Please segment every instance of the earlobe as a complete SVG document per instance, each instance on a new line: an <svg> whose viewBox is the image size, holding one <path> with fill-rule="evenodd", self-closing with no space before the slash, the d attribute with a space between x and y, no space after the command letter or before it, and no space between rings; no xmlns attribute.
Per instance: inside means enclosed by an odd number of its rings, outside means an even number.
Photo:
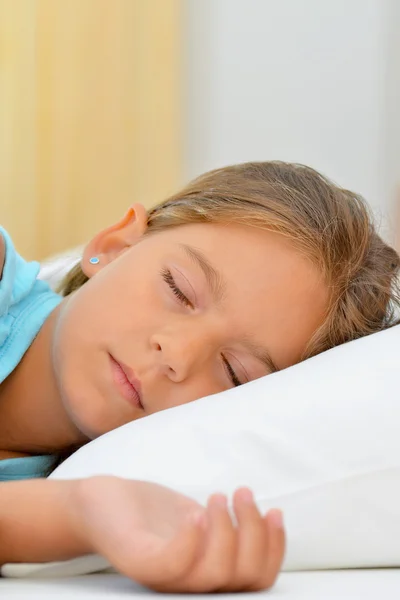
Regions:
<svg viewBox="0 0 400 600"><path fill-rule="evenodd" d="M134 204L128 211L122 220L98 233L86 246L83 254L81 266L84 273L89 278L139 241L147 229L147 210L140 204Z"/></svg>

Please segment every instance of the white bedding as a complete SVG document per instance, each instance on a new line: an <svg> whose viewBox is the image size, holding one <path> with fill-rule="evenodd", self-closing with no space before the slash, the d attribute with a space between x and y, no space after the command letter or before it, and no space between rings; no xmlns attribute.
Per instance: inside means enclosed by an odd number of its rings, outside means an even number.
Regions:
<svg viewBox="0 0 400 600"><path fill-rule="evenodd" d="M377 569L375 570L355 570L283 573L273 589L263 594L257 594L257 597L265 596L265 600L334 600L397 600L400 596L400 569ZM60 580L0 580L0 598L7 600L38 600L49 599L98 600L104 598L108 600L131 599L140 598L144 595L154 595L150 592L137 586L129 580L118 575L99 574ZM209 599L213 598L221 600L228 597L237 600L245 600L254 594L234 595L208 595L203 597ZM199 598L198 596L167 595L168 599Z"/></svg>

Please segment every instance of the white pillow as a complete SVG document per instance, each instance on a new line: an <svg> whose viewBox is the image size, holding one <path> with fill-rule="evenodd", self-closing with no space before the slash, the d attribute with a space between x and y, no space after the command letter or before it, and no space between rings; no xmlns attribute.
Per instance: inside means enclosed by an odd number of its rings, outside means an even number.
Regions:
<svg viewBox="0 0 400 600"><path fill-rule="evenodd" d="M96 440L73 455L51 475L55 478L74 478L106 473L162 483L204 502L209 493L220 491L231 494L237 486L248 485L254 490L257 502L262 510L276 506L284 509L288 540L285 568L290 570L365 567L400 566L400 412L399 391L400 365L400 325L391 329L336 348L284 371L258 380L241 387L131 423ZM3 574L12 576L83 573L106 567L104 560L97 557L86 557L63 563L41 566L15 565L3 568Z"/></svg>
<svg viewBox="0 0 400 600"><path fill-rule="evenodd" d="M284 568L293 570L361 567L400 566L400 411L399 392L400 358L400 326L339 347L288 369L226 392L156 414L129 424L98 439L78 451L53 473L53 478L73 478L105 473L159 482L185 493L203 502L211 492L220 491L231 494L238 485L250 485L261 509L277 506L284 510L289 545ZM104 566L104 560L78 559L62 566L76 572L93 570ZM12 567L8 574L22 574L24 569Z"/></svg>
<svg viewBox="0 0 400 600"><path fill-rule="evenodd" d="M40 271L39 278L47 281L52 288L55 289L67 274L79 261L82 255L83 247L77 247L77 248L69 250L56 256L50 258L42 263Z"/></svg>

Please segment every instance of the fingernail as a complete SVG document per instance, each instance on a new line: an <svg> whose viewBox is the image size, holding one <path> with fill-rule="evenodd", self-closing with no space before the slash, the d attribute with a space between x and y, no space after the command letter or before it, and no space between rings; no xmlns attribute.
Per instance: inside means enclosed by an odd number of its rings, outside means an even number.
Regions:
<svg viewBox="0 0 400 600"><path fill-rule="evenodd" d="M270 514L270 519L274 525L278 528L283 528L284 524L283 523L283 514L281 510L279 509L272 509L269 514Z"/></svg>
<svg viewBox="0 0 400 600"><path fill-rule="evenodd" d="M238 490L238 495L241 501L247 504L253 504L254 502L254 498L253 494L251 490L247 488L242 488Z"/></svg>
<svg viewBox="0 0 400 600"><path fill-rule="evenodd" d="M211 501L213 505L220 507L220 508L227 509L227 498L225 495L221 494L217 494L213 496L212 495Z"/></svg>

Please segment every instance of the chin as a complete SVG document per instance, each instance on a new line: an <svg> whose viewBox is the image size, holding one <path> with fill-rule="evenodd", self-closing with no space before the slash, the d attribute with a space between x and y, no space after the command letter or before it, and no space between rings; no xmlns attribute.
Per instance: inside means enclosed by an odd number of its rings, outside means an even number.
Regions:
<svg viewBox="0 0 400 600"><path fill-rule="evenodd" d="M126 407L121 407L119 399L106 399L100 395L97 389L85 392L66 400L67 408L68 413L75 426L88 441L94 440L100 436L139 418L140 414L133 414L137 412L129 408L129 410L122 410Z"/></svg>
<svg viewBox="0 0 400 600"><path fill-rule="evenodd" d="M87 442L92 440L109 431L115 428L109 424L114 424L117 420L115 415L110 415L110 409L105 399L100 395L98 390L94 389L90 389L85 381L86 385L80 384L77 380L75 385L61 385L61 396L63 405L68 417L73 425Z"/></svg>
<svg viewBox="0 0 400 600"><path fill-rule="evenodd" d="M91 353L90 359L75 354L68 359L66 355L60 356L55 367L57 383L64 408L71 422L85 440L90 441L139 417L139 411L120 398L108 384L107 378L99 377L97 373L104 374L105 372L102 357L97 353Z"/></svg>

